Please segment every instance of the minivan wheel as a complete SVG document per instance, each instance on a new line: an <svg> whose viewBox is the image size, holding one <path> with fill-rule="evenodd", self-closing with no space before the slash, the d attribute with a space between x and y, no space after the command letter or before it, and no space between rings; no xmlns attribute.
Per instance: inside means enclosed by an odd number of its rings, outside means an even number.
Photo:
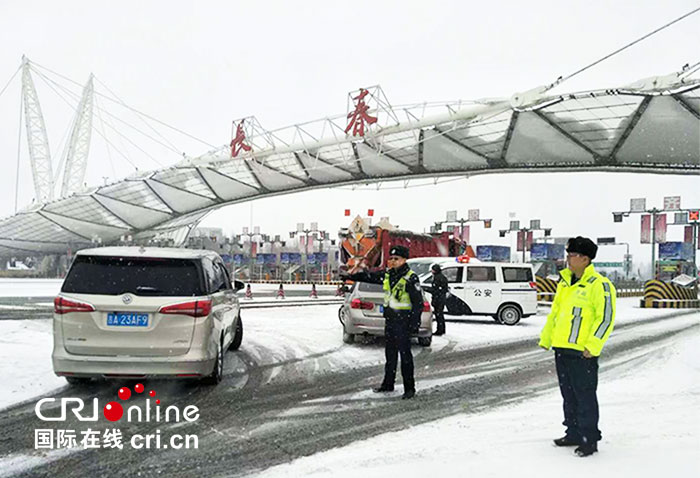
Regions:
<svg viewBox="0 0 700 478"><path fill-rule="evenodd" d="M66 379L69 385L79 386L88 384L91 380L90 378L85 377L81 377L65 376Z"/></svg>
<svg viewBox="0 0 700 478"><path fill-rule="evenodd" d="M203 379L204 383L211 385L215 385L221 382L223 375L224 356L223 341L222 341L217 348L217 358L214 365L212 373L208 376Z"/></svg>
<svg viewBox="0 0 700 478"><path fill-rule="evenodd" d="M343 331L343 342L347 344L351 344L354 343L355 339L355 335L347 332Z"/></svg>
<svg viewBox="0 0 700 478"><path fill-rule="evenodd" d="M229 347L229 350L238 350L242 342L243 334L243 325L239 314L239 316L237 320L237 324L235 330L235 334L233 339Z"/></svg>
<svg viewBox="0 0 700 478"><path fill-rule="evenodd" d="M522 314L519 308L514 305L509 304L501 306L498 312L498 317L500 322L506 325L511 326L515 325L521 320Z"/></svg>

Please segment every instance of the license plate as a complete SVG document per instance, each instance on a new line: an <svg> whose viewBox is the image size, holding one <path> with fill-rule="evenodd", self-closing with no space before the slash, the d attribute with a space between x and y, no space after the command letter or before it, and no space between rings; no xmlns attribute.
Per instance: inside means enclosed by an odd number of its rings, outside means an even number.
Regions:
<svg viewBox="0 0 700 478"><path fill-rule="evenodd" d="M142 327L148 327L149 315L141 313L126 313L114 312L107 314L107 325L111 326Z"/></svg>
<svg viewBox="0 0 700 478"><path fill-rule="evenodd" d="M382 313L382 315L384 311L384 307L383 305L379 305L378 307L379 309L379 313Z"/></svg>

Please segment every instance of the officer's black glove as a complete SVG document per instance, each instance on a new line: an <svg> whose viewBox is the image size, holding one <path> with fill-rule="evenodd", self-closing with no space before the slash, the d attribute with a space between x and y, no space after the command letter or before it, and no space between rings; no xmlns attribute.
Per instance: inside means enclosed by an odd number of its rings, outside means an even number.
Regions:
<svg viewBox="0 0 700 478"><path fill-rule="evenodd" d="M419 332L420 326L420 320L416 321L412 321L410 325L410 331L412 334L416 334Z"/></svg>

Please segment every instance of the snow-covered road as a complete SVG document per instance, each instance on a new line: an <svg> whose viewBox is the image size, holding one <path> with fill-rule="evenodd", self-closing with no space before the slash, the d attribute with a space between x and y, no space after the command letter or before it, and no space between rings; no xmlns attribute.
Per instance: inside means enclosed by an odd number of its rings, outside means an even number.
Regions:
<svg viewBox="0 0 700 478"><path fill-rule="evenodd" d="M462 474L465 469L481 476L539 474L539 460L573 459L566 451L550 447L550 439L561 433L560 407L550 355L535 346L547 309L513 327L498 325L489 317L449 321L446 336L435 337L431 348L414 347L418 395L409 405L396 400L396 395L378 397L367 390L379 379L384 358L381 342L343 345L335 305L244 310L246 333L240 352L228 354L225 381L214 389L157 383L160 397L170 402L188 401L201 407L202 419L195 429L200 437L200 449L173 456L161 450L144 457L139 466L146 474L162 469L172 476L188 476L201 467L211 476L247 475L276 464L260 476L348 476L357 468L340 465L347 462L361 467L368 476L397 472L413 476L437 469L440 475ZM681 379L686 375L697 383L697 377L683 367L696 359L682 355L693 346L684 345L700 322L700 312L637 309L638 298L619 300L617 325L601 365L602 427L605 435L598 458L613 457L610 466L647 472L652 466L633 467L634 459L651 456L644 438L657 429L668 443L698 438L688 426L697 424L697 390ZM98 384L88 389L68 389L50 368L51 320L0 320L0 373L6 378L0 399L0 422L0 443L7 443L7 452L0 452L0 476L80 476L134 470L129 453L87 451L39 453L30 447L31 429L41 424L32 413L37 396L113 397L117 383ZM651 413L674 415L661 406L668 399L674 410L687 410L681 419L666 416L666 429ZM696 456L687 447L675 463L684 471ZM532 466L519 467L514 460L502 460L505 449ZM641 415L649 421L649 427L632 427ZM170 460L186 457L188 464L166 465ZM376 452L376 448L391 450L391 455ZM12 405L27 399L26 405Z"/></svg>
<svg viewBox="0 0 700 478"><path fill-rule="evenodd" d="M700 328L695 327L694 331L675 338L672 343L647 352L625 366L601 375L598 394L601 410L601 427L603 435L598 454L584 459L576 457L570 448L556 448L550 440L563 435L561 398L557 390L546 391L526 401L477 414L460 414L392 433L382 434L347 446L316 454L265 470L255 476L260 478L303 477L356 478L361 469L362 478L445 476L507 477L538 478L562 472L567 478L612 477L656 478L661 476L690 478L700 476Z"/></svg>

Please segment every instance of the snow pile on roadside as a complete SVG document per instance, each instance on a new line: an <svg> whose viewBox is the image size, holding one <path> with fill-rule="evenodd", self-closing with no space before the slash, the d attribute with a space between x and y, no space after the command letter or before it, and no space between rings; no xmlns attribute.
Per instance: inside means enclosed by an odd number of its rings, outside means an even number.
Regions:
<svg viewBox="0 0 700 478"><path fill-rule="evenodd" d="M356 477L360 469L363 478L394 476L424 476L539 477L551 474L553 470L565 470L567 478L588 478L592 475L649 477L668 476L698 476L700 468L700 333L696 331L678 338L675 344L601 376L599 391L603 437L598 455L583 459L575 456L571 448L556 448L550 440L563 434L561 400L558 391L550 392L523 403L476 415L461 415L383 435L267 469L258 476L267 478L299 476L312 477ZM606 368L602 359L601 370Z"/></svg>
<svg viewBox="0 0 700 478"><path fill-rule="evenodd" d="M59 292L63 283L63 279L34 279L0 278L0 297L51 297L56 296Z"/></svg>
<svg viewBox="0 0 700 478"><path fill-rule="evenodd" d="M53 372L51 357L53 345L53 333L51 320L6 320L0 322L0 374L3 378L3 385L0 389L0 410L20 402L31 399L67 385L65 379L56 376Z"/></svg>

